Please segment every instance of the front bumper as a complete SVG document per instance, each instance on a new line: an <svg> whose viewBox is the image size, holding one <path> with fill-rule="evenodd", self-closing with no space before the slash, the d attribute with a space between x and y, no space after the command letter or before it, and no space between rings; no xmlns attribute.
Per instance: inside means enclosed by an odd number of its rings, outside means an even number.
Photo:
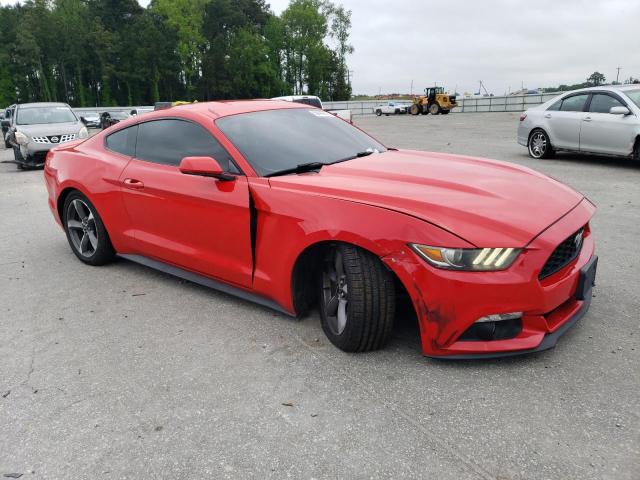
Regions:
<svg viewBox="0 0 640 480"><path fill-rule="evenodd" d="M410 295L419 321L423 353L427 356L457 359L501 357L544 350L554 346L558 338L585 314L590 304L590 295L579 295L581 271L595 258L593 237L590 232L585 235L582 248L577 258L559 271L539 281L538 275L552 251L564 240L589 222L595 210L590 202L583 200L578 206L530 242L510 268L496 272L462 272L437 269L428 265L410 249L383 259L398 276ZM481 317L493 314L523 311L520 329L510 338L492 340L462 339L463 335Z"/></svg>

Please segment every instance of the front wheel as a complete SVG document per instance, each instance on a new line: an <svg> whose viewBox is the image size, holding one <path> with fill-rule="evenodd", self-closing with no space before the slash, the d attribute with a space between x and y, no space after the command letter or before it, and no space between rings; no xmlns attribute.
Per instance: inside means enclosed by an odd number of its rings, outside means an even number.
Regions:
<svg viewBox="0 0 640 480"><path fill-rule="evenodd" d="M535 159L543 159L552 157L554 152L547 134L543 129L536 129L529 135L528 147L529 155Z"/></svg>
<svg viewBox="0 0 640 480"><path fill-rule="evenodd" d="M417 115L421 113L421 108L416 104L412 104L410 108L409 113L412 115Z"/></svg>
<svg viewBox="0 0 640 480"><path fill-rule="evenodd" d="M116 255L105 227L97 211L91 202L79 192L73 192L65 200L62 214L64 227L70 246L75 255L84 263L96 266L111 262Z"/></svg>
<svg viewBox="0 0 640 480"><path fill-rule="evenodd" d="M329 250L324 258L320 282L320 311L323 330L331 342L341 350L349 352L361 352L379 349L387 342L392 329L395 312L395 287L392 275L377 257L368 252L351 245L338 245Z"/></svg>
<svg viewBox="0 0 640 480"><path fill-rule="evenodd" d="M438 103L434 103L429 106L429 113L433 115L438 115L441 111L441 109Z"/></svg>
<svg viewBox="0 0 640 480"><path fill-rule="evenodd" d="M382 114L381 110L377 109L375 113L376 113L376 116L381 116Z"/></svg>

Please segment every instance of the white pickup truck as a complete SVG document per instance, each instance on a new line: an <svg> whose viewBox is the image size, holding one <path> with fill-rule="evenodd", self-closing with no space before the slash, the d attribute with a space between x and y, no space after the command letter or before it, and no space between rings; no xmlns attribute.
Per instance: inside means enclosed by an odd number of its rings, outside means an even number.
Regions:
<svg viewBox="0 0 640 480"><path fill-rule="evenodd" d="M322 109L347 121L347 122L352 123L352 116L351 111L346 109L340 110L325 110L319 97L315 96L307 95L298 95L294 96L284 96L271 98L274 100L280 100L289 101L293 102L300 103L312 106Z"/></svg>
<svg viewBox="0 0 640 480"><path fill-rule="evenodd" d="M392 101L387 102L379 105L374 108L374 113L378 116L384 115L407 114L409 106L406 102Z"/></svg>

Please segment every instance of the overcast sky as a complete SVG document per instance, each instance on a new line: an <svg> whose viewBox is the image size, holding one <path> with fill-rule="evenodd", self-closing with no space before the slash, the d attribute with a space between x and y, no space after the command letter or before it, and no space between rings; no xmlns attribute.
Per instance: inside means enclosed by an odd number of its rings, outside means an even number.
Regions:
<svg viewBox="0 0 640 480"><path fill-rule="evenodd" d="M352 11L352 44L356 50L348 61L353 74L353 93L409 92L412 80L414 93L436 83L461 93L477 91L480 79L489 91L498 95L510 90L551 86L582 82L594 71L601 71L609 81L616 79L616 67L621 66L620 78L640 77L640 0L540 0L530 1L494 0L455 2L428 0L334 0ZM277 14L288 5L289 0L267 0ZM139 0L144 6L149 0ZM15 2L0 0L4 4Z"/></svg>

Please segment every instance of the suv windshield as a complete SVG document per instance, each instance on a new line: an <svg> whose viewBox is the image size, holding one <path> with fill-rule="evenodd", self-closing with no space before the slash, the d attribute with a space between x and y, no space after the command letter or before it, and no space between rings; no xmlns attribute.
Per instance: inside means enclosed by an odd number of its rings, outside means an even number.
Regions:
<svg viewBox="0 0 640 480"><path fill-rule="evenodd" d="M631 90L625 91L625 93L639 108L640 106L640 89L636 89L638 90Z"/></svg>
<svg viewBox="0 0 640 480"><path fill-rule="evenodd" d="M263 176L293 168L300 164L317 163L324 165L353 157L364 152L383 152L387 149L381 144L358 129L329 113L323 111L300 108L263 111L230 116L219 119L216 124L220 129L238 149L259 175Z"/></svg>
<svg viewBox="0 0 640 480"><path fill-rule="evenodd" d="M49 106L45 107L20 107L18 110L16 121L18 125L47 124L75 122L78 120L77 119L71 109L66 106Z"/></svg>

